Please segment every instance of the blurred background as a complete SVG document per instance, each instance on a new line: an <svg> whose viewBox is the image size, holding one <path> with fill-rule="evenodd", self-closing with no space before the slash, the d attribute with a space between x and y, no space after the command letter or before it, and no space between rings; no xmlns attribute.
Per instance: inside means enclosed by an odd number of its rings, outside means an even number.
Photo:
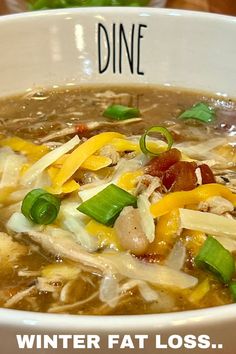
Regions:
<svg viewBox="0 0 236 354"><path fill-rule="evenodd" d="M140 0L126 1L112 0L116 4L121 4L127 6L130 4L134 5L139 4L149 6L163 7L184 9L210 12L236 16L236 0L149 0ZM96 0L32 0L28 0L28 4L26 0L0 0L0 14L3 15L4 14L25 11L29 10L29 4L30 2L35 9L51 6L59 7L63 7L67 4L84 3L92 4L92 5L96 4ZM105 0L99 2L106 4L111 3L112 1Z"/></svg>

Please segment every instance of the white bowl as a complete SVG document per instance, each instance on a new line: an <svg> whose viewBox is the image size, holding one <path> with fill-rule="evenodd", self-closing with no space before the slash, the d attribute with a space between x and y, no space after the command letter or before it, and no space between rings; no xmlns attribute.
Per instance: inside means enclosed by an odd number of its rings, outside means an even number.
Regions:
<svg viewBox="0 0 236 354"><path fill-rule="evenodd" d="M221 96L230 96L236 98L236 48L235 44L236 32L236 18L216 15L172 10L164 10L141 8L124 9L120 8L89 8L81 10L61 10L8 16L0 18L0 92L2 96L31 90L37 87L68 86L88 84L136 84L142 85L157 84L195 89L213 92ZM211 344L223 344L224 350L216 350L213 346L203 351L207 353L218 352L230 354L235 353L235 345L236 305L228 305L222 307L177 313L139 316L96 317L60 315L33 313L1 309L0 315L1 354L18 353L15 334L96 334L101 336L102 349L97 351L105 354L108 350L106 343L108 334L148 334L149 338L145 343L146 353L152 353L162 349L155 349L154 335L162 335L162 342L166 343L168 336L178 334L183 336L189 334L197 336L205 334L211 337ZM98 26L100 22L102 70L106 63L108 45L105 40L104 27L110 39L114 23L118 27L122 24L128 39L134 23L134 41L133 74L128 63L127 56L123 56L121 73L119 73L119 57L116 61L116 73L113 73L112 61L104 73L99 73L98 36ZM197 347L190 352L201 353L201 348ZM169 354L175 351L169 348L162 351ZM183 353L190 350L183 347L178 350ZM134 353L139 352L136 339ZM34 348L29 352L33 354L40 351ZM60 345L57 353L65 352ZM113 349L112 353L120 352L122 349ZM116 46L116 56L120 52ZM54 354L54 349L46 351ZM109 55L113 56L113 47ZM67 353L74 352L68 348Z"/></svg>

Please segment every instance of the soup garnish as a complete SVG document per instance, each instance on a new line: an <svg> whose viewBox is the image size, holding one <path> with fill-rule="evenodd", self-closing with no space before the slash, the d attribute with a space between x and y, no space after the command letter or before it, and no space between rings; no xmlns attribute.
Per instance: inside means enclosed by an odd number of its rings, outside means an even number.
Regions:
<svg viewBox="0 0 236 354"><path fill-rule="evenodd" d="M44 312L99 315L114 314L141 314L177 311L228 304L235 301L236 202L235 105L231 100L220 102L215 98L189 92L150 88L133 88L112 88L108 90L100 88L84 88L40 93L36 92L29 95L5 99L0 102L1 123L0 154L0 203L1 213L0 254L1 272L0 303L2 307Z"/></svg>
<svg viewBox="0 0 236 354"><path fill-rule="evenodd" d="M150 128L141 136L141 137L139 141L140 148L143 153L152 156L159 155L161 154L156 152L148 149L146 141L147 139L148 134L152 132L160 133L166 139L168 146L167 145L167 150L170 150L173 144L173 138L171 134L168 130L167 128L159 126L154 126Z"/></svg>
<svg viewBox="0 0 236 354"><path fill-rule="evenodd" d="M179 119L186 120L192 119L205 123L209 123L213 122L215 118L215 114L214 109L213 109L204 103L200 102L191 107L191 108L183 112L179 117Z"/></svg>
<svg viewBox="0 0 236 354"><path fill-rule="evenodd" d="M127 107L122 105L111 105L104 111L103 115L104 117L109 118L115 120L123 120L140 117L141 114L140 113L139 109L131 107Z"/></svg>
<svg viewBox="0 0 236 354"><path fill-rule="evenodd" d="M42 189L34 189L27 194L24 199L21 206L21 211L24 216L29 220L35 222L33 223L45 225L50 224L54 222L59 212L60 206L60 199Z"/></svg>

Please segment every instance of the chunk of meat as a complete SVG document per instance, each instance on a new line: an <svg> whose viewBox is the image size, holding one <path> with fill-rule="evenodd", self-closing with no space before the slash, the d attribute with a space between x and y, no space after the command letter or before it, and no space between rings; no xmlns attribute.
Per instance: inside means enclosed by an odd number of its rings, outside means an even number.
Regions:
<svg viewBox="0 0 236 354"><path fill-rule="evenodd" d="M202 184L216 183L215 182L215 178L213 173L209 166L207 164L203 164L199 166L201 172L202 180Z"/></svg>
<svg viewBox="0 0 236 354"><path fill-rule="evenodd" d="M149 164L147 168L147 173L153 176L162 177L163 173L176 163L181 160L181 153L178 149L174 148L167 151L152 159Z"/></svg>
<svg viewBox="0 0 236 354"><path fill-rule="evenodd" d="M195 173L195 171L197 167L196 163L192 162L180 161L170 167L165 173L162 181L164 185L168 190L175 191L186 191L194 189L197 185L197 177Z"/></svg>
<svg viewBox="0 0 236 354"><path fill-rule="evenodd" d="M132 207L125 207L117 219L114 226L120 243L123 248L130 251L135 255L140 255L145 254L149 244L149 242L146 236L142 227L140 217L139 210Z"/></svg>

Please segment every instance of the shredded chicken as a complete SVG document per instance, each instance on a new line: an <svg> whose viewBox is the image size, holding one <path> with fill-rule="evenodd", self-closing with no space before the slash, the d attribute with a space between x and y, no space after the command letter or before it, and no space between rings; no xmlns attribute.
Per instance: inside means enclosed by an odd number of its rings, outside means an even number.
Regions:
<svg viewBox="0 0 236 354"><path fill-rule="evenodd" d="M98 313L101 315L111 315L114 310L114 308L110 306L106 303L103 303L100 307L96 308L96 310L92 308L89 312L89 315L95 315ZM117 308L119 305L119 308L124 306L128 303L130 302L130 295L132 295L132 293L127 293L129 292L121 294L114 299L112 300L114 301L118 301ZM83 314L83 312L78 312L79 314Z"/></svg>
<svg viewBox="0 0 236 354"><path fill-rule="evenodd" d="M36 291L36 286L34 285L29 288L23 290L19 292L13 296L8 300L5 302L4 307L9 308L13 307L14 306L22 300Z"/></svg>
<svg viewBox="0 0 236 354"><path fill-rule="evenodd" d="M114 91L110 90L105 90L107 91L95 93L94 96L100 99L113 99L111 100L120 99L118 100L123 99L125 98L130 100L129 101L133 98L132 97L129 93L123 92L125 93L115 93ZM120 102L119 100L118 102Z"/></svg>
<svg viewBox="0 0 236 354"><path fill-rule="evenodd" d="M161 186L161 183L160 178L151 176L152 175L144 174L146 175L141 176L138 183L135 193L137 195L144 193L150 198L156 189Z"/></svg>
<svg viewBox="0 0 236 354"><path fill-rule="evenodd" d="M78 307L83 305L93 300L98 296L99 292L97 291L90 296L84 300L79 301L75 303L66 305L56 306L49 308L48 312L51 313L61 313L71 311L77 309Z"/></svg>
<svg viewBox="0 0 236 354"><path fill-rule="evenodd" d="M156 202L160 201L160 198L161 200L163 196L160 192L156 192L155 190L150 198L150 200L151 204L158 203Z"/></svg>
<svg viewBox="0 0 236 354"><path fill-rule="evenodd" d="M69 135L76 134L76 132L75 127L67 127L65 128L55 132L51 133L44 137L39 139L40 144L41 143L44 143L52 140L64 137Z"/></svg>
<svg viewBox="0 0 236 354"><path fill-rule="evenodd" d="M116 126L122 125L133 124L142 121L142 118L133 118L127 120L114 122L102 121L90 121L80 122L80 124L84 127L85 131L90 131L106 126L112 126L113 128ZM58 131L51 133L44 137L39 139L38 141L39 143L43 143L56 139L64 137L69 135L78 134L78 130L76 126L72 127L67 127Z"/></svg>
<svg viewBox="0 0 236 354"><path fill-rule="evenodd" d="M48 227L47 232L49 233L44 233L33 231L28 232L29 237L35 242L39 243L44 249L56 255L70 259L81 264L88 269L103 275L112 274L119 274L129 278L133 278L161 285L170 285L182 288L188 288L196 285L198 279L183 272L177 271L168 267L155 264L146 264L123 252L105 252L97 254L91 254L87 252L79 245L74 241L73 237L63 237L57 234L57 231L53 228ZM54 230L50 234L48 231Z"/></svg>
<svg viewBox="0 0 236 354"><path fill-rule="evenodd" d="M76 262L82 263L87 266L96 270L99 272L106 273L107 271L107 266L97 255L91 254L85 251L85 249L74 241L73 237L63 237L55 232L52 235L34 231L29 231L29 235L31 239L35 242L40 244L43 248L50 252L72 260Z"/></svg>
<svg viewBox="0 0 236 354"><path fill-rule="evenodd" d="M18 276L23 277L36 277L40 275L40 271L32 271L23 269L18 271Z"/></svg>
<svg viewBox="0 0 236 354"><path fill-rule="evenodd" d="M216 178L216 182L227 186L233 193L236 193L236 173L233 171L229 172L228 170L227 173L226 173L222 175L222 171L221 170L220 174L215 177Z"/></svg>
<svg viewBox="0 0 236 354"><path fill-rule="evenodd" d="M221 215L227 212L232 212L234 209L234 207L232 203L224 198L219 196L215 196L217 197L212 197L207 199L207 200L200 203L198 209L199 207L199 210L207 212L210 212L214 214Z"/></svg>
<svg viewBox="0 0 236 354"><path fill-rule="evenodd" d="M100 151L100 155L102 156L109 157L112 161L112 165L116 165L118 162L120 158L120 156L118 152L116 150L112 145L107 145L103 147Z"/></svg>
<svg viewBox="0 0 236 354"><path fill-rule="evenodd" d="M46 292L55 292L53 291L58 290L58 288L57 283L55 286L55 283L51 282L47 279L42 277L38 277L37 280L36 286L39 291Z"/></svg>
<svg viewBox="0 0 236 354"><path fill-rule="evenodd" d="M74 282L75 281L71 280L67 282L63 287L60 294L60 301L64 303L68 303L69 297L69 293L74 284Z"/></svg>

